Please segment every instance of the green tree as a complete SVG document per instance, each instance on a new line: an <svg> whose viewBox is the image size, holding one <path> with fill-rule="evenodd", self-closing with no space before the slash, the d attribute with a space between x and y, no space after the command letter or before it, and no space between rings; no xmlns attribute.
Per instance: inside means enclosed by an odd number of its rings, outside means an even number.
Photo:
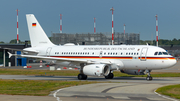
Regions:
<svg viewBox="0 0 180 101"><path fill-rule="evenodd" d="M12 40L8 43L15 44L17 43L17 39L14 39ZM20 39L19 42L20 43L21 43Z"/></svg>

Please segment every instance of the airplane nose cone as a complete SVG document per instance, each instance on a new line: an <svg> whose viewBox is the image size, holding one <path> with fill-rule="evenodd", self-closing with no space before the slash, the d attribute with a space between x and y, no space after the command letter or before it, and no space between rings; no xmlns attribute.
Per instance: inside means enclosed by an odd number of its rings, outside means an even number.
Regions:
<svg viewBox="0 0 180 101"><path fill-rule="evenodd" d="M177 60L175 58L171 60L170 63L170 67L174 66L177 62Z"/></svg>

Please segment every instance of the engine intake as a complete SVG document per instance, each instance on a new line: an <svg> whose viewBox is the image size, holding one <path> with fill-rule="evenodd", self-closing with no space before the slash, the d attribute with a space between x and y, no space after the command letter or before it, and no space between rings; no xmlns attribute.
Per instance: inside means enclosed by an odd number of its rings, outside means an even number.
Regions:
<svg viewBox="0 0 180 101"><path fill-rule="evenodd" d="M92 65L88 65L84 66L83 71L83 72L85 75L94 76L107 76L109 74L110 70L110 65L104 64L90 64Z"/></svg>

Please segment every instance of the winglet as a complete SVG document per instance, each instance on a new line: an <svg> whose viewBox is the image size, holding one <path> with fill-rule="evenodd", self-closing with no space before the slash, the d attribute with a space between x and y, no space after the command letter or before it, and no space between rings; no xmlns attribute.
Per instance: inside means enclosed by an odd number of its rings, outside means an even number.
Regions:
<svg viewBox="0 0 180 101"><path fill-rule="evenodd" d="M12 55L10 52L9 53L8 51L9 57L10 59Z"/></svg>

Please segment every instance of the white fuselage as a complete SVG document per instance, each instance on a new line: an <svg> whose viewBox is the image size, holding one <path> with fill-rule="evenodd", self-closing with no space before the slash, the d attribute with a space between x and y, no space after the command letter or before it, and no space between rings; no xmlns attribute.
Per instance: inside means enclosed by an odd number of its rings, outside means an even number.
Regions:
<svg viewBox="0 0 180 101"><path fill-rule="evenodd" d="M68 46L61 46L43 47L39 47L34 49L39 51L39 54L37 55L43 56L60 58L73 59L82 59L96 61L105 61L113 63L114 65L118 65L113 68L112 66L112 69L114 69L118 67L120 69L151 69L149 70L157 69L161 69L170 67L176 64L176 59L168 54L167 53L164 49L155 46L137 45L72 45ZM73 62L62 62L60 63L65 63L70 66L73 65ZM167 54L163 54L164 51ZM161 52L162 54L159 54ZM154 54L157 53L157 55Z"/></svg>

